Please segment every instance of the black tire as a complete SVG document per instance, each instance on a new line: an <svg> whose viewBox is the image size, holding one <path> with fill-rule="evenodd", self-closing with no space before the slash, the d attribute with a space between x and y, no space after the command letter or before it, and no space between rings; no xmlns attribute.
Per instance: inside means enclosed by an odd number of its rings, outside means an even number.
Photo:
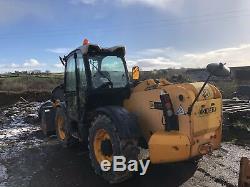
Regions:
<svg viewBox="0 0 250 187"><path fill-rule="evenodd" d="M109 154L111 154L111 157L116 156L125 156L127 161L130 160L137 160L138 158L139 150L137 146L137 140L133 139L134 138L128 139L121 139L117 130L114 123L108 116L99 114L96 118L95 118L89 131L89 156L91 160L92 166L96 174L100 175L103 178L110 183L119 183L124 181L132 177L133 173L128 171L120 172L116 172L112 170L112 165L110 171L102 171L100 165L100 156L98 159L98 157L95 152L96 152L95 141L96 136L98 135L100 131L104 131L109 134L110 139L109 139L112 150ZM102 143L102 144L107 143L105 139ZM101 154L106 155L102 152L105 152L102 149Z"/></svg>
<svg viewBox="0 0 250 187"><path fill-rule="evenodd" d="M191 162L195 164L198 164L199 162L203 157L204 156L199 156L192 158L187 161Z"/></svg>
<svg viewBox="0 0 250 187"><path fill-rule="evenodd" d="M60 107L59 106L56 110L55 124L56 130L56 134L58 139L61 143L63 147L70 147L74 145L77 141L77 140L70 135L67 125L67 117L65 111Z"/></svg>

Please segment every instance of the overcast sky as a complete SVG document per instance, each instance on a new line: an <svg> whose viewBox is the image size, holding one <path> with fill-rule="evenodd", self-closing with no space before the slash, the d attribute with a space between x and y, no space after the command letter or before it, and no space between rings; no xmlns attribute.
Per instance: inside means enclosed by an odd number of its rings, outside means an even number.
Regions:
<svg viewBox="0 0 250 187"><path fill-rule="evenodd" d="M127 50L126 58L130 69L134 65L138 65L145 70L166 68L195 67L205 67L208 62L225 62L230 66L250 65L250 0L147 0L45 0L41 1L33 0L0 0L0 72L19 70L30 70L35 69L55 71L63 71L58 59L59 55L63 56L73 49L81 45L84 38L88 38L90 42L106 47L117 45L125 45Z"/></svg>

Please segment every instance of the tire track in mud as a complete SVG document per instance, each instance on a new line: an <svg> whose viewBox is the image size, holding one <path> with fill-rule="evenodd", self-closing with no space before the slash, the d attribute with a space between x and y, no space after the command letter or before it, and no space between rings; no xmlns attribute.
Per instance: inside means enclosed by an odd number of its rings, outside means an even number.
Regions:
<svg viewBox="0 0 250 187"><path fill-rule="evenodd" d="M207 155L204 158L204 162L201 163L205 171L206 171L214 177L217 178L222 179L228 183L233 185L236 186L238 185L238 178L239 174L240 162L241 157L246 157L250 158L250 147L248 146L240 146L230 143L222 143L222 145L221 149L215 151L210 159Z"/></svg>
<svg viewBox="0 0 250 187"><path fill-rule="evenodd" d="M237 185L234 185L220 178L215 177L208 173L208 172L201 168L196 169L201 172L206 176L211 178L211 179L217 183L224 185L228 187L237 187Z"/></svg>

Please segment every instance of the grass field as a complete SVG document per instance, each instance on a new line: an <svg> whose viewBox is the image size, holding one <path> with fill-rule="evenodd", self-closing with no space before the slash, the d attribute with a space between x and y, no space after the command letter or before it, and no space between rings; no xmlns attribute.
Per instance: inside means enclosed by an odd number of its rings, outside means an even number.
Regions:
<svg viewBox="0 0 250 187"><path fill-rule="evenodd" d="M58 72L58 74L30 75L18 75L0 76L0 92L48 92L52 91L55 87L62 83L63 83L63 73L59 74ZM171 82L175 83L188 82L194 82L196 81L192 80L182 72L179 69L177 73L176 70L170 70L167 72L160 71L156 72L153 71L149 72L141 72L141 76L140 79L143 80L151 78L156 79L161 78L165 78ZM231 98L233 92L237 91L236 90L237 85L235 81L226 82L224 81L218 81L214 84L222 91L223 98ZM175 75L180 75L178 76L173 79L174 74Z"/></svg>
<svg viewBox="0 0 250 187"><path fill-rule="evenodd" d="M0 91L15 92L23 92L32 91L39 92L50 91L58 85L62 83L63 81L63 74L50 74L48 75L31 75L11 76L5 76L0 78Z"/></svg>

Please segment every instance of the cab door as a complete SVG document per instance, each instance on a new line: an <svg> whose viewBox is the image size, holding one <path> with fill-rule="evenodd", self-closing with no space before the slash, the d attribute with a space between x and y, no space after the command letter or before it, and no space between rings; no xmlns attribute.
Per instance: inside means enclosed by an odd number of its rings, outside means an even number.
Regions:
<svg viewBox="0 0 250 187"><path fill-rule="evenodd" d="M78 104L77 99L78 101L77 95L77 91L76 87L77 85L76 60L76 55L74 54L72 54L67 60L65 72L65 102L67 107L66 108L67 115L69 118L77 120L78 118Z"/></svg>
<svg viewBox="0 0 250 187"><path fill-rule="evenodd" d="M85 109L86 99L87 81L86 73L85 68L84 59L82 54L80 51L76 53L76 57L77 75L77 89L78 103L79 119L81 122L84 118Z"/></svg>

